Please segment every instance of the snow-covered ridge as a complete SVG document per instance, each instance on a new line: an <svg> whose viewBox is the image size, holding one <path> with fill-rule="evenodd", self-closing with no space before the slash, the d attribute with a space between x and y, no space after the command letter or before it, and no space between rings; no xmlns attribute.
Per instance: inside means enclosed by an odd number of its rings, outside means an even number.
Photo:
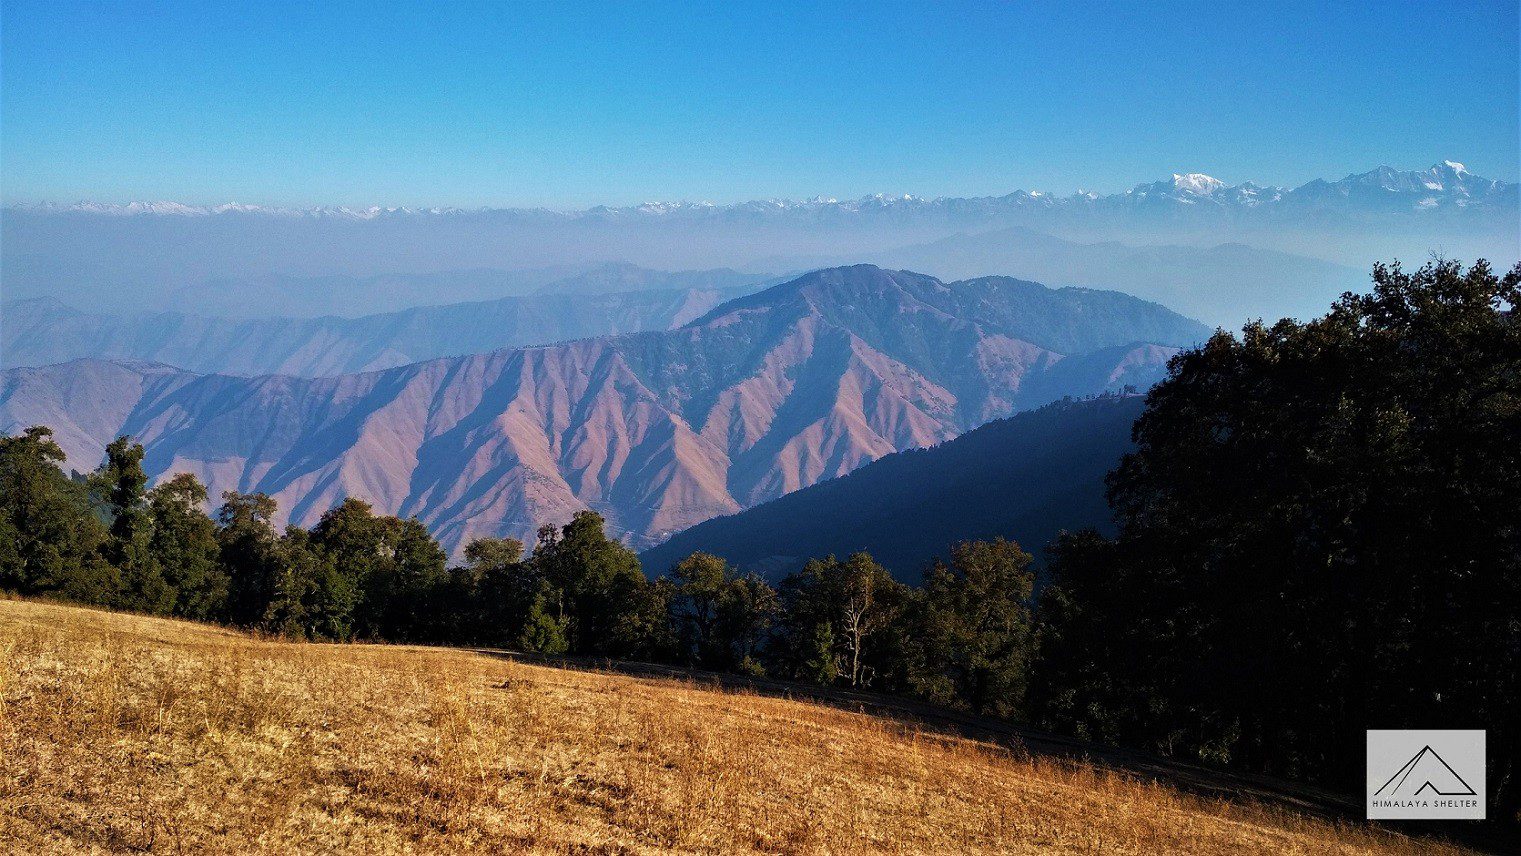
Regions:
<svg viewBox="0 0 1521 856"><path fill-rule="evenodd" d="M1224 182L1210 176L1198 173L1192 173L1185 175L1173 173L1173 186L1178 192L1207 196L1226 186Z"/></svg>
<svg viewBox="0 0 1521 856"><path fill-rule="evenodd" d="M722 205L707 201L655 201L624 207L599 206L576 211L516 208L398 207L344 207L286 208L231 203L200 207L167 201L114 203L99 202L16 204L7 208L46 214L198 217L232 215L361 220L407 217L489 216L552 220L743 216L767 216L791 213L839 215L943 209L949 212L991 212L1029 208L1166 205L1247 208L1279 204L1359 203L1382 210L1422 211L1443 208L1464 208L1489 205L1516 207L1518 184L1475 177L1460 163L1447 159L1423 171L1402 171L1386 166L1335 181L1318 179L1292 189L1245 182L1234 186L1202 173L1173 173L1170 180L1141 184L1121 194L1102 195L1082 190L1064 197L1047 191L1017 191L1001 196L967 197L933 197L876 194L848 200L820 196L805 200L769 199Z"/></svg>

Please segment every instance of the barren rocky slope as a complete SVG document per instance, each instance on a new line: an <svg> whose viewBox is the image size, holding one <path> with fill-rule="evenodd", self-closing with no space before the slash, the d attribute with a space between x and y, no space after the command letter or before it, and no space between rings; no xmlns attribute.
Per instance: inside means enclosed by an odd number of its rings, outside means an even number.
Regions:
<svg viewBox="0 0 1521 856"><path fill-rule="evenodd" d="M846 473L887 453L941 442L982 423L1056 399L1154 382L1174 347L1201 338L1204 328L1156 305L1118 295L994 278L949 284L918 274L860 266L821 271L727 303L680 329L436 359L381 371L319 379L201 375L159 365L91 360L6 371L0 391L0 431L13 432L37 423L54 428L75 469L95 467L108 440L129 433L146 444L149 475L193 471L212 488L267 491L279 500L283 517L307 525L347 495L366 499L385 512L419 516L452 551L482 535L530 536L539 524L565 521L577 508L592 507L635 546L647 546L680 529Z"/></svg>

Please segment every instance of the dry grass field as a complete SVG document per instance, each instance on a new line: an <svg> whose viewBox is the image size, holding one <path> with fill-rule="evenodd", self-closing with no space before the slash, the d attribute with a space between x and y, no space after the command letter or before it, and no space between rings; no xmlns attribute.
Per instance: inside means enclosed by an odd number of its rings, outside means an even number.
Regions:
<svg viewBox="0 0 1521 856"><path fill-rule="evenodd" d="M804 703L700 687L689 683L540 667L449 649L291 643L258 639L214 627L33 602L0 599L0 852L330 853L567 852L584 853L745 852L1436 853L1434 845L1256 806L1213 802L1090 767L1011 754L997 747L915 731L894 721Z"/></svg>

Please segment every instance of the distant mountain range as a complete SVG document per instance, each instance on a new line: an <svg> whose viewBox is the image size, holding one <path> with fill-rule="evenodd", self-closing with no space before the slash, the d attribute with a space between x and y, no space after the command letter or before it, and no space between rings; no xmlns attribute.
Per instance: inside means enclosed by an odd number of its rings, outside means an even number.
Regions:
<svg viewBox="0 0 1521 856"><path fill-rule="evenodd" d="M1457 164L1444 162L1423 171L1383 168L1333 181L1313 181L1292 189L1222 182L1193 172L1112 194L1019 192L972 198L874 196L853 200L760 201L726 205L681 202L563 212L534 209L270 209L247 206L198 207L164 203L9 206L0 211L0 282L7 300L50 297L87 311L124 314L158 310L227 317L357 315L525 294L609 260L665 271L744 271L765 278L814 267L863 261L909 266L950 278L994 274L1126 290L1177 277L1172 293L1199 297L1181 307L1231 328L1245 319L1240 311L1225 316L1234 283L1253 278L1208 256L1222 244L1307 257L1301 262L1267 258L1264 277L1322 266L1310 272L1318 300L1340 267L1364 272L1376 261L1424 262L1433 253L1470 261L1483 256L1505 268L1521 257L1516 184L1476 177ZM1123 253L1095 252L1083 278L1049 276L1066 268L1055 262L1009 267L994 252L982 266L955 268L956 249L932 252L938 241L1012 229L1030 230L1083 246L1118 244L1170 256L1133 273ZM1297 282L1279 304L1272 289L1257 287L1250 313L1272 318L1306 312ZM646 285L613 277L600 290L644 290ZM821 260L804 268L786 262L803 257ZM909 246L922 249L910 258L893 255Z"/></svg>
<svg viewBox="0 0 1521 856"><path fill-rule="evenodd" d="M696 271L671 274L623 265L607 265L542 287L532 295L419 308L347 318L329 315L313 318L272 317L243 320L170 312L118 316L83 312L46 298L7 302L0 313L0 363L8 367L44 365L88 357L158 362L197 372L240 374L287 374L310 377L378 370L432 358L607 335L677 328L711 310L725 300L758 289L766 279L727 271ZM607 293L629 285L653 290Z"/></svg>
<svg viewBox="0 0 1521 856"><path fill-rule="evenodd" d="M1113 528L1105 497L1105 476L1130 447L1130 428L1143 409L1142 396L1059 402L982 426L936 447L890 454L845 476L808 487L741 512L705 521L642 553L641 560L651 574L661 573L692 552L701 551L721 556L739 568L776 579L799 568L809 559L867 551L901 580L918 584L921 572L955 542L1003 537L1016 541L1040 560L1044 548L1063 530Z"/></svg>
<svg viewBox="0 0 1521 856"><path fill-rule="evenodd" d="M563 522L577 508L596 508L628 542L643 548L708 517L733 512L845 473L891 452L940 443L985 422L1058 399L1154 383L1172 352L1207 335L1204 327L1155 304L1112 292L1048 288L999 276L947 284L931 277L864 265L819 271L725 303L678 329L435 359L379 371L313 379L276 375L242 378L126 361L82 360L44 367L7 369L0 379L0 430L10 434L34 423L52 426L74 469L93 468L109 440L125 432L146 444L149 475L193 471L213 489L261 490L278 497L284 518L307 524L346 496L361 497L385 512L419 516L452 551L481 535L530 536L540 523Z"/></svg>
<svg viewBox="0 0 1521 856"><path fill-rule="evenodd" d="M805 200L771 199L729 204L702 202L653 202L623 207L598 206L573 212L540 208L370 207L283 208L236 204L200 206L171 202L81 203L46 203L12 207L36 213L119 216L224 217L255 216L366 221L394 217L461 217L516 218L534 221L688 217L759 219L802 215L822 219L933 212L953 217L1008 209L1061 208L1210 207L1248 209L1301 206L1344 207L1381 212L1492 207L1515 208L1518 204L1518 184L1473 176L1461 163L1447 160L1420 171L1401 171L1388 166L1334 180L1316 179L1293 189L1246 182L1234 186L1200 173L1175 174L1168 180L1140 184L1125 192L1106 195L1080 191L1068 195L1019 190L1004 195L966 198L874 195L849 200L821 197Z"/></svg>

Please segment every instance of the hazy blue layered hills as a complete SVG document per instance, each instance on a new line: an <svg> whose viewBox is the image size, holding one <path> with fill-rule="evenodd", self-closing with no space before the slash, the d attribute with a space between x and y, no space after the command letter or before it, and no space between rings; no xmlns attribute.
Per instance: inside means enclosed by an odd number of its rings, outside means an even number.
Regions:
<svg viewBox="0 0 1521 856"><path fill-rule="evenodd" d="M761 201L727 205L681 202L567 212L517 209L273 209L234 205L201 207L164 203L49 205L6 208L0 218L0 279L8 299L47 297L99 311L187 311L216 315L247 315L250 303L263 314L359 314L525 293L592 261L618 259L661 270L734 268L768 274L798 269L764 260L810 258L893 261L890 250L1019 226L1082 244L1175 245L1206 249L1232 243L1324 260L1362 271L1378 260L1424 261L1433 251L1468 261L1483 256L1505 267L1521 257L1516 184L1477 177L1453 162L1443 162L1424 170L1379 169L1292 188L1222 182L1199 173L1182 173L1116 194L1024 192L971 198L875 196L851 200ZM948 256L922 255L914 264L947 278L994 273L1047 279L1046 268L953 268L954 250ZM1089 263L1089 277L1053 281L1129 289L1131 272L1117 259L1105 266ZM1181 263L1176 275L1187 288L1231 288L1216 278L1205 258L1199 271ZM1262 315L1275 317L1298 309L1271 303L1272 292L1262 292ZM353 295L383 298L357 307Z"/></svg>
<svg viewBox="0 0 1521 856"><path fill-rule="evenodd" d="M481 304L505 298L595 297L637 291L709 291L735 294L783 281L787 277L720 269L669 271L648 269L625 262L574 264L516 270L486 268L418 273L388 273L368 276L267 274L218 276L190 284L171 287L154 284L102 289L97 282L117 275L109 264L93 274L88 272L76 278L26 269L35 259L22 259L17 270L5 271L7 304L31 299L46 300L98 314L131 315L170 313L241 320L275 318L355 318L463 303ZM569 302L540 301L546 313ZM30 287L46 280L56 280L56 286ZM616 331L596 329L584 335Z"/></svg>
<svg viewBox="0 0 1521 856"><path fill-rule="evenodd" d="M159 362L194 371L236 374L287 374L311 377L384 369L431 358L583 338L680 327L725 301L759 286L692 287L613 293L601 292L611 281L576 277L571 292L554 290L487 301L432 306L355 317L271 317L242 320L173 312L115 315L83 312L46 298L7 302L0 314L0 363L8 367L42 365L89 357ZM618 265L617 273L659 273ZM694 283L709 281L699 271L685 279ZM664 278L631 276L647 286ZM736 278L716 278L718 282L730 283Z"/></svg>
<svg viewBox="0 0 1521 856"><path fill-rule="evenodd" d="M1064 397L1154 383L1171 353L1208 333L1202 326L1155 304L1113 293L1047 287L996 277L947 284L931 277L862 265L821 271L725 303L678 328L433 359L378 371L319 378L202 374L157 364L93 359L5 371L0 386L0 432L37 424L53 426L75 469L93 468L110 438L129 433L145 443L150 475L193 471L213 490L262 490L277 497L286 518L308 524L347 495L366 499L385 512L419 516L452 550L478 535L531 536L537 524L564 521L578 508L596 508L629 542L645 547L708 517L734 512L840 475L895 451L938 444L978 425Z"/></svg>
<svg viewBox="0 0 1521 856"><path fill-rule="evenodd" d="M644 552L641 558L648 571L658 574L694 551L713 552L739 567L775 579L800 567L808 558L868 551L901 580L918 583L920 572L954 542L1001 537L1012 539L1037 556L1063 530L1112 527L1104 495L1104 477L1130 447L1130 427L1144 408L1140 395L1060 402L987 424L938 446L891 454L840 478L815 485L735 514L705 521Z"/></svg>

